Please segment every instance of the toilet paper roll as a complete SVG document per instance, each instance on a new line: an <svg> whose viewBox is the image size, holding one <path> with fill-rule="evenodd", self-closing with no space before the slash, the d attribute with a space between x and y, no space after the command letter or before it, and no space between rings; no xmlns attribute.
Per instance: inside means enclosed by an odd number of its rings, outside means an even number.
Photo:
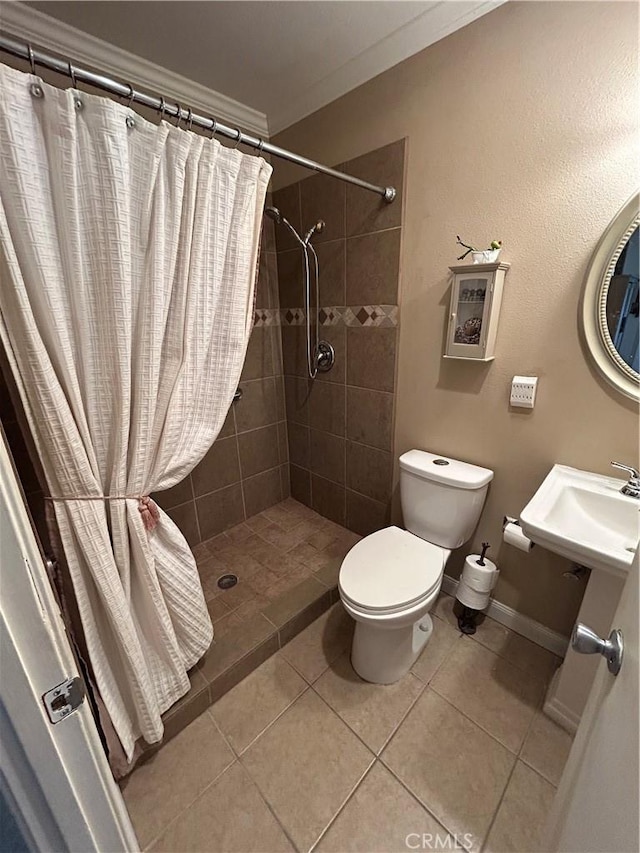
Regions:
<svg viewBox="0 0 640 853"><path fill-rule="evenodd" d="M524 552L530 552L534 545L534 544L524 533L521 527L514 523L509 523L504 527L503 536L504 542Z"/></svg>
<svg viewBox="0 0 640 853"><path fill-rule="evenodd" d="M466 583L461 582L456 592L456 599L466 606L476 610L483 610L489 605L490 596L490 592L480 593L468 587Z"/></svg>
<svg viewBox="0 0 640 853"><path fill-rule="evenodd" d="M478 562L480 558L479 555L469 555L466 559L462 574L461 579L469 588L479 593L489 593L494 587L499 573L495 564L485 557L483 566Z"/></svg>

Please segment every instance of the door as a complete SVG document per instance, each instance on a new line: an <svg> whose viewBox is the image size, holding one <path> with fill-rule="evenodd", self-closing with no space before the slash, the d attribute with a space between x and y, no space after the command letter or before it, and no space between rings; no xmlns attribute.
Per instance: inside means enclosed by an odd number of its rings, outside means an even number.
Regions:
<svg viewBox="0 0 640 853"><path fill-rule="evenodd" d="M640 560L636 557L626 581L612 627L621 629L624 637L624 654L621 670L617 676L610 674L604 659L600 660L598 671L560 784L549 820L546 850L586 853L636 853L640 849L638 788L639 782L639 584Z"/></svg>
<svg viewBox="0 0 640 853"><path fill-rule="evenodd" d="M110 853L139 849L120 791L114 781L87 701L54 725L49 718L42 695L79 674L28 517L0 429L0 686L0 739L2 756L0 778L0 848L41 851L62 850Z"/></svg>

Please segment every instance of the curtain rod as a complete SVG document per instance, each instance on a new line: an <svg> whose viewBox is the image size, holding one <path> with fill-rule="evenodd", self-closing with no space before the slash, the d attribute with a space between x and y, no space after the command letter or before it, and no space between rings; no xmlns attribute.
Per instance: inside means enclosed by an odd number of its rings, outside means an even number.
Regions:
<svg viewBox="0 0 640 853"><path fill-rule="evenodd" d="M380 195L388 203L393 202L397 194L396 188L378 186L331 168L233 128L227 126L213 119L201 116L176 104L167 103L163 97L158 98L136 90L129 84L123 84L109 77L73 65L70 61L62 59L32 48L28 43L0 34L0 50L30 62L32 73L36 73L35 68L39 65L70 77L75 88L78 80L106 91L128 99L128 103L138 103L177 119L178 123L184 119L188 128L194 125L235 141L238 145L242 144L311 170L322 173Z"/></svg>

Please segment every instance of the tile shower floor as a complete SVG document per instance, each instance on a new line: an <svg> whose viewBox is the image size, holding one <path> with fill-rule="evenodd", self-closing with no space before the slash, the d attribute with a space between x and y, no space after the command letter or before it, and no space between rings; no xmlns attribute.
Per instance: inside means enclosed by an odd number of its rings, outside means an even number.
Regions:
<svg viewBox="0 0 640 853"><path fill-rule="evenodd" d="M571 745L571 737L540 713L543 694L559 658L487 618L472 639L458 633L451 598L442 595L434 609L434 636L408 676L390 687L361 682L350 666L349 653L353 624L338 602L223 696L131 775L123 793L142 848L155 851L263 851L392 851L454 849L454 835L460 848L517 853L541 848L541 831Z"/></svg>
<svg viewBox="0 0 640 853"><path fill-rule="evenodd" d="M312 577L328 586L337 584L337 572L327 568L343 558L349 550L361 537L323 517L299 502L289 498L223 533L195 547L194 553L217 640L221 639L226 633L261 614L278 626L273 604L300 582ZM238 585L226 590L218 587L218 578L227 573L237 575Z"/></svg>

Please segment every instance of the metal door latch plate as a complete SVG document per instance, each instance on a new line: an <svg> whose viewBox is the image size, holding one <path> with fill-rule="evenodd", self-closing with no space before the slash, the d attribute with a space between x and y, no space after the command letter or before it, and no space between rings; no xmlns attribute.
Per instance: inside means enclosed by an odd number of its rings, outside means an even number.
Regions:
<svg viewBox="0 0 640 853"><path fill-rule="evenodd" d="M84 684L80 677L75 677L69 679L48 691L42 696L49 718L53 724L57 723L66 717L81 705L85 696Z"/></svg>

